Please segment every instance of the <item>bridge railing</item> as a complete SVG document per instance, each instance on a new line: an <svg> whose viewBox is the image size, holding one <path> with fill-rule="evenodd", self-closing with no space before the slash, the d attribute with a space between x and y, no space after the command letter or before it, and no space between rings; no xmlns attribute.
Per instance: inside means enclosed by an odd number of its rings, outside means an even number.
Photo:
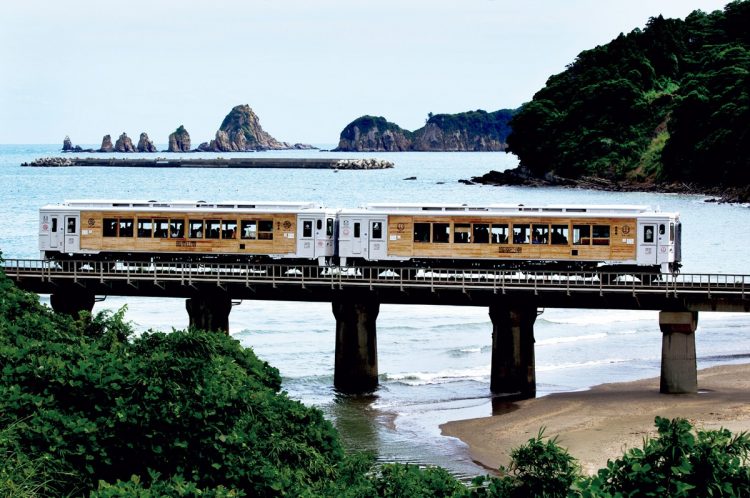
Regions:
<svg viewBox="0 0 750 498"><path fill-rule="evenodd" d="M329 286L333 288L358 287L374 288L385 287L476 290L490 290L496 293L504 293L510 290L573 292L615 292L680 294L689 293L744 295L750 283L750 275L732 274L685 274L617 273L501 270L487 269L428 268L383 266L363 267L328 267L295 264L185 263L129 261L108 262L71 260L62 261L9 259L4 262L5 273L14 279L33 278L48 282L64 280L80 281L96 279L101 283L118 280L134 284L146 281L162 286L169 282L185 285L212 283L221 286L225 284L268 285Z"/></svg>

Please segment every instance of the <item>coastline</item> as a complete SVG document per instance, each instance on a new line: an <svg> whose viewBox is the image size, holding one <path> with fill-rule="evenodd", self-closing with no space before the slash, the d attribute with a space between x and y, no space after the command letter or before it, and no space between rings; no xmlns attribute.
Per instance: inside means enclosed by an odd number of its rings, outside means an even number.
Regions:
<svg viewBox="0 0 750 498"><path fill-rule="evenodd" d="M605 466L608 459L618 458L628 449L641 447L644 437L656 436L654 419L657 415L669 418L683 417L698 429L716 429L722 427L736 433L750 430L750 364L712 366L698 372L699 393L684 395L664 395L659 393L659 377L623 383L602 384L585 391L552 394L539 398L504 404L494 410L494 416L449 422L440 426L443 435L457 438L465 443L472 460L489 469L496 469L501 465L508 465L510 451L537 435L542 426L546 437L558 437L558 443L577 459L585 474L592 474Z"/></svg>

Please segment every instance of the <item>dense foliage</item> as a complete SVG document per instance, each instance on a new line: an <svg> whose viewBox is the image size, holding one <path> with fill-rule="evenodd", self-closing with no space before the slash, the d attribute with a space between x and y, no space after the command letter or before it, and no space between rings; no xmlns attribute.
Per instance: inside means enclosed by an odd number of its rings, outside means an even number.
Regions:
<svg viewBox="0 0 750 498"><path fill-rule="evenodd" d="M509 150L519 156L521 164L538 176L550 171L571 178L587 175L655 181L686 181L714 185L736 183L747 184L750 179L750 88L750 0L738 0L728 4L723 11L708 13L695 11L684 20L651 18L645 28L622 34L609 43L583 52L561 73L550 77L545 86L511 120L512 132L508 138Z"/></svg>
<svg viewBox="0 0 750 498"><path fill-rule="evenodd" d="M121 314L100 314L92 319L75 320L53 313L38 303L34 296L16 290L4 276L0 282L0 389L0 453L14 458L19 474L13 481L23 483L28 469L34 469L42 495L76 494L96 488L99 481L129 481L134 474L146 487L155 479L175 480L204 489L225 486L255 496L277 495L280 490L306 489L328 480L344 455L334 429L316 409L308 408L280 393L279 373L226 335L196 331L150 332L128 340L131 331Z"/></svg>
<svg viewBox="0 0 750 498"><path fill-rule="evenodd" d="M722 430L693 432L687 421L656 418L659 436L610 463L594 476L582 476L575 460L553 440L539 434L511 452L511 464L497 477L482 476L464 484L443 469L400 464L375 465L370 456L343 454L336 432L318 411L291 400L280 390L279 372L224 334L196 331L148 332L137 338L123 318L124 311L72 318L53 313L32 294L20 291L0 272L0 496L54 496L139 497L186 496L224 497L245 496L366 497L489 497L750 496L749 437Z"/></svg>
<svg viewBox="0 0 750 498"><path fill-rule="evenodd" d="M403 134L407 139L412 139L412 132L401 128L397 124L387 121L383 116L375 116L365 115L356 119L347 125L342 131L340 135L340 139L351 140L356 140L355 128L365 133L370 130L376 129L380 134L389 131L394 133Z"/></svg>
<svg viewBox="0 0 750 498"><path fill-rule="evenodd" d="M480 110L466 112L454 114L442 114L430 115L426 124L433 124L440 128L445 133L449 133L465 131L469 134L483 136L503 142L505 142L511 130L509 123L516 110L504 109L492 112L488 112L480 109ZM418 129L415 133L419 133Z"/></svg>

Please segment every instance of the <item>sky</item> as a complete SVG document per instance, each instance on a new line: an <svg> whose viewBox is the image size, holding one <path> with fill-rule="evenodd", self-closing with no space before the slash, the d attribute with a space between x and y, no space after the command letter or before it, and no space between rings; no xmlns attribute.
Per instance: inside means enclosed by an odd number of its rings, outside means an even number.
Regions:
<svg viewBox="0 0 750 498"><path fill-rule="evenodd" d="M621 33L644 27L651 16L683 18L697 8L706 12L722 9L728 0L255 0L131 0L113 3L90 0L11 0L3 3L0 15L0 144L61 143L67 134L74 144L100 145L105 133L114 140L124 131L136 142L143 131L157 144L166 144L169 133L184 124L195 146L213 138L224 117L235 105L248 104L256 112L264 129L277 139L291 143L336 144L343 127L363 114L381 116L411 131L423 126L428 114L515 108L530 100L550 76L563 71L581 51L605 44Z"/></svg>

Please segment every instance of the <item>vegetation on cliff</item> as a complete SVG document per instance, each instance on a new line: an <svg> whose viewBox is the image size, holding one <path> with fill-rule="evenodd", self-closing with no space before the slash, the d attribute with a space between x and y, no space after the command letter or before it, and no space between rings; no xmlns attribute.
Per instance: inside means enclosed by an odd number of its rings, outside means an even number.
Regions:
<svg viewBox="0 0 750 498"><path fill-rule="evenodd" d="M502 110L491 112L477 110L455 114L430 114L425 126L413 132L406 130L382 117L363 116L349 123L341 133L339 144L336 150L345 151L491 151L504 150L506 146L506 138L510 131L509 122L515 110Z"/></svg>
<svg viewBox="0 0 750 498"><path fill-rule="evenodd" d="M522 168L539 178L550 173L569 178L588 176L653 183L684 182L706 185L747 185L750 178L750 54L750 0L738 0L728 4L723 11L708 13L696 10L684 20L652 17L645 28L622 34L608 44L582 52L564 72L550 77L546 84L512 119L507 148L519 157Z"/></svg>

